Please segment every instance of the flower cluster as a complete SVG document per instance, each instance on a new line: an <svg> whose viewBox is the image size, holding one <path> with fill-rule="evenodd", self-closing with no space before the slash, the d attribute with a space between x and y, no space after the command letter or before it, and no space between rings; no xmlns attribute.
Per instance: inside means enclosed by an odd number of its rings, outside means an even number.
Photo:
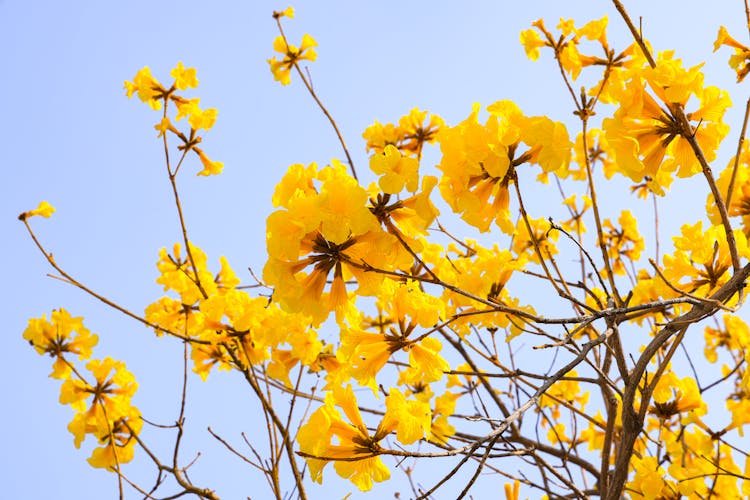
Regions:
<svg viewBox="0 0 750 500"><path fill-rule="evenodd" d="M157 280L169 294L148 305L145 312L145 319L155 327L157 334L167 333L191 340L193 370L205 380L213 367L241 370L256 365L264 365L276 379L289 384L289 371L299 364L309 366L317 360L322 348L316 331L309 328L309 319L302 315L289 315L263 297L254 297L239 287L240 281L225 258L221 258L221 267L215 274L208 270L206 253L192 243L184 254L180 244L175 244L171 254L162 248L157 266L160 274Z"/></svg>
<svg viewBox="0 0 750 500"><path fill-rule="evenodd" d="M413 108L408 114L400 118L397 124L381 124L378 120L366 129L361 136L367 141L366 150L378 153L384 152L385 148L390 145L398 149L403 155L420 157L424 145L434 143L439 132L445 125L443 119L434 114L429 114L429 120L427 111L421 111L417 108Z"/></svg>
<svg viewBox="0 0 750 500"><path fill-rule="evenodd" d="M171 86L167 87L161 84L151 73L149 67L145 67L138 71L132 81L126 81L124 85L128 98L137 95L141 101L147 103L152 109L157 110L164 108L161 121L154 126L158 133L158 137L163 137L167 141L167 132L178 138L181 143L178 149L182 152L183 158L191 150L197 155L203 167L197 174L203 176L219 174L223 169L223 163L211 160L198 145L202 142L202 137L197 134L202 130L208 132L214 125L219 112L214 108L201 109L199 98L187 98L175 92L198 87L198 82L195 68L185 68L181 61L171 70L170 75L174 80ZM179 121L186 117L190 128L186 134L178 130L173 121L168 115L168 106L171 102L177 110L174 121Z"/></svg>
<svg viewBox="0 0 750 500"><path fill-rule="evenodd" d="M143 423L138 409L132 405L131 400L137 388L133 375L125 369L125 364L108 357L102 360L91 359L84 368L91 375L84 375L71 358L76 355L79 361L89 360L99 339L85 327L81 317L73 317L64 308L52 312L49 321L46 316L30 319L23 336L40 355L48 355L54 359L51 377L62 380L59 403L68 404L77 412L67 428L74 436L74 443L77 449L88 435L93 435L99 444L88 460L91 465L98 468L119 469L120 465L132 461L136 442L134 437L139 433Z"/></svg>
<svg viewBox="0 0 750 500"><path fill-rule="evenodd" d="M624 73L622 86L612 85L610 93L620 105L612 118L606 118L603 123L608 143L619 172L637 183L646 178L653 180L649 186L655 193L663 195L670 184L675 173L680 177L688 177L702 171L706 162L713 162L720 144L730 129L723 121L723 115L731 103L726 92L712 86L704 86L704 77L700 66L684 69L681 60L674 58L673 52L668 51L658 55L656 68L632 69ZM686 111L688 101L700 103L691 112ZM700 148L701 156L696 155L696 147Z"/></svg>
<svg viewBox="0 0 750 500"><path fill-rule="evenodd" d="M567 168L570 161L572 145L565 125L543 116L526 117L512 101L499 101L486 108L490 115L484 125L479 122L479 105L475 105L469 117L454 127L447 127L437 136L443 156L437 168L443 173L440 183L440 191L446 201L456 213L460 213L463 220L484 232L488 231L493 221L505 234L512 234L514 229L511 218L509 186L515 181L518 168L527 163L541 166L543 172L548 173Z"/></svg>
<svg viewBox="0 0 750 500"><path fill-rule="evenodd" d="M290 44L280 22L295 15L291 7L273 14L280 31L269 66L275 80L286 86L295 71L336 130L349 163L290 165L275 188L265 230L267 257L261 277L245 286L224 256L212 268L208 255L189 239L174 180L186 155L193 150L204 167L197 175L218 174L224 165L209 159L200 147L202 134L213 127L218 113L181 94L198 86L196 71L180 63L169 73L174 82L165 87L145 67L125 84L126 92L164 114L155 127L167 150L168 138L177 137L182 158L167 165L182 224L182 241L158 252L156 281L165 292L149 304L140 320L158 334L184 341L195 373L205 381L213 369L239 371L258 397L267 420L273 460L255 463L277 488L279 457L287 453L300 491L304 482L295 461L303 457L311 480L320 483L327 464L363 491L391 477L384 456L427 457L462 455L488 468L490 459L520 457L538 465L540 479L522 478L551 497L581 495L572 469L580 467L587 495L611 496L611 487L638 498L737 498L750 495L750 458L742 471L727 435L742 437L750 422L750 327L731 309L741 303L750 252L750 150L743 141L725 170L714 179L710 166L728 129L722 118L731 102L725 91L705 84L702 64L687 69L671 50L652 55L649 42L633 32L637 42L618 52L609 44L606 17L580 25L563 18L553 32L541 18L519 36L529 59L539 59L542 49L553 53L581 126L573 143L567 125L545 116L527 116L513 101L501 100L483 110L479 104L459 123L449 126L437 115L415 108L395 123L374 123L362 133L371 179L361 183L343 137L299 65L317 58L315 39L305 34L299 46ZM62 380L60 400L77 412L68 427L78 448L89 434L99 443L88 462L118 472L139 443L154 458L139 435L144 420L132 401L138 385L122 361L90 358L98 337L62 308L30 321L23 335L38 353L53 358L51 377ZM704 221L683 224L670 249L662 252L643 269L646 242L639 230L639 205L615 213L604 202L598 184L618 174L630 180L634 204L667 195L674 179L703 173L710 189ZM727 313L702 329L705 361L722 364L720 378L711 384L684 374L675 359L690 326L722 311ZM730 63L740 81L749 73L750 50L721 28L715 45L735 48ZM727 395L724 414L710 414L706 391L722 386ZM505 470L505 498L518 500L521 481ZM430 173L422 163L431 144L439 146L441 158ZM55 209L44 201L18 218L49 217ZM289 428L304 397L312 403L295 433ZM437 196L459 217L438 222ZM455 236L449 227L470 225L475 239ZM285 423L271 399L290 401ZM534 174L540 191L527 196L526 181ZM53 267L60 269L32 232L33 239ZM595 84L572 89L593 74ZM570 311L558 317L558 297ZM185 117L188 129L181 131L174 125ZM612 106L602 120L599 107ZM549 208L553 192L559 208ZM314 378L310 392L301 385Z"/></svg>

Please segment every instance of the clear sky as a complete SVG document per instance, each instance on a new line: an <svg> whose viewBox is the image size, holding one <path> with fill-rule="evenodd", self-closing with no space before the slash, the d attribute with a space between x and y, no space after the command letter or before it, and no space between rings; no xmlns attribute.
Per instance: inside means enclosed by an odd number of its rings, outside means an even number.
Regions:
<svg viewBox="0 0 750 500"><path fill-rule="evenodd" d="M200 104L220 110L217 124L204 138L205 151L226 166L222 175L205 179L183 174L180 183L192 240L207 252L213 266L225 254L236 270L262 269L265 251L264 228L273 186L291 163L325 163L342 155L334 134L296 77L287 88L274 81L265 60L273 55L272 43L277 33L271 12L288 4L259 1L52 1L0 0L0 96L4 116L0 123L3 177L0 200L3 274L2 311L9 320L3 329L4 348L0 356L0 387L4 396L0 416L0 486L4 498L102 499L116 496L116 476L87 466L88 446L76 451L66 427L73 412L57 402L60 382L47 378L51 360L39 357L21 338L27 320L61 307L85 318L86 325L101 337L95 355L122 358L142 384L134 404L157 422L174 420L178 402L180 345L165 339L157 340L152 333L69 286L45 276L50 270L15 217L46 199L58 209L51 220L33 219L38 236L66 270L90 287L137 312L161 295L155 267L158 249L179 240L177 220L164 168L161 146L152 127L159 117L138 101L126 99L122 84L146 64L163 82L178 60L198 69ZM527 115L545 114L570 122L572 107L548 53L534 64L526 59L517 34L542 16L552 28L560 17L571 17L580 23L609 14L611 43L622 50L630 41L612 5L604 1L353 2L308 0L296 3L297 16L285 25L291 41L309 32L319 42L319 59L310 68L315 87L340 125L363 175L368 161L360 133L375 120L394 121L415 106L436 113L452 125L469 115L473 101L486 105L501 99L515 100ZM215 487L223 498L265 498L265 484L204 433L207 425L234 439L240 431L258 432L253 403L236 376L213 372L206 384L191 379L188 441L183 457L203 454L192 475L197 484ZM726 64L728 50L713 56L711 47L720 24L742 37L744 9L741 1L624 1L634 19L643 16L643 32L657 50L675 48L688 66L706 60L707 81L729 90L736 105L727 117L735 141L744 95ZM663 216L664 234L684 219L669 218L703 206L706 194L703 185L675 182L686 194L671 199ZM310 487L312 499L357 490L326 470L327 489ZM373 497L389 497L398 489L407 494L402 483L383 487ZM717 164L723 167L734 146L730 144Z"/></svg>

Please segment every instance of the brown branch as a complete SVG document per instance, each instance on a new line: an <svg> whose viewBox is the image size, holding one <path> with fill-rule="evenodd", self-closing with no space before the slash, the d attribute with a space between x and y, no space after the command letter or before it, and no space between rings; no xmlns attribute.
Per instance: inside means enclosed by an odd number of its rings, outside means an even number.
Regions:
<svg viewBox="0 0 750 500"><path fill-rule="evenodd" d="M615 7L625 22L633 37L640 48L652 68L656 68L656 64L644 40L640 31L635 27L620 0L612 0Z"/></svg>
<svg viewBox="0 0 750 500"><path fill-rule="evenodd" d="M243 373L244 377L261 403L263 410L271 419L277 429L281 432L283 445L286 452L299 494L300 500L306 500L307 498L302 479L302 474L297 465L292 443L288 433L284 432L285 425L276 412L269 404L262 390L253 377L253 374L250 368L244 367L242 361L238 358L236 353L225 343L221 343L227 353L231 358L237 368Z"/></svg>
<svg viewBox="0 0 750 500"><path fill-rule="evenodd" d="M725 204L728 210L731 206L731 201L733 194L734 186L736 179L736 175L738 171L740 159L742 151L742 147L746 139L745 137L747 128L748 120L750 116L750 97L747 101L743 120L742 127L738 141L737 149L733 163L731 176L727 191Z"/></svg>
<svg viewBox="0 0 750 500"><path fill-rule="evenodd" d="M358 180L354 164L342 134L337 124L327 109L317 95L311 83L301 70L296 60L293 60L292 64L300 77L311 96L324 114L333 128L341 145L348 162L352 175L355 180ZM289 45L281 24L280 17L275 17L277 25L288 51Z"/></svg>
<svg viewBox="0 0 750 500"><path fill-rule="evenodd" d="M64 279L64 281L76 287L112 308L137 321L153 329L171 336L191 343L202 344L210 344L210 342L199 339L189 337L172 331L150 322L143 317L139 316L122 306L110 300L89 288L78 281L60 267L56 262L51 252L47 252L45 248L40 243L30 226L26 218L21 218L37 248L38 248L48 262Z"/></svg>
<svg viewBox="0 0 750 500"><path fill-rule="evenodd" d="M672 336L691 324L716 313L720 308L707 302L701 302L686 313L671 321L660 330L646 347L632 370L629 381L625 388L623 399L622 422L622 435L618 448L614 470L606 500L618 500L622 493L629 471L629 466L635 443L642 430L646 411L650 400L650 395L643 394L640 401L640 412L636 413L635 408L636 396L640 382L652 358L667 341ZM750 275L750 264L747 264L709 298L724 303L745 286L745 281Z"/></svg>

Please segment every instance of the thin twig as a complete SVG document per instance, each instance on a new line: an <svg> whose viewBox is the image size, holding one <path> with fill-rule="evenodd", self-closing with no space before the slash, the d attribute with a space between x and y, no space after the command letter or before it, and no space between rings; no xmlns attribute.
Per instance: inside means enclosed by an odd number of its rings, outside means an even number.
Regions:
<svg viewBox="0 0 750 500"><path fill-rule="evenodd" d="M112 308L153 329L179 339L193 343L202 344L209 344L210 342L204 340L188 337L178 333L169 330L151 322L101 295L81 283L74 278L60 267L55 261L52 253L46 251L37 238L30 226L26 218L21 218L35 244L47 261L64 279L68 283L76 287Z"/></svg>
<svg viewBox="0 0 750 500"><path fill-rule="evenodd" d="M342 134L337 124L327 109L317 95L312 85L307 77L305 76L296 60L294 60L293 65L308 91L314 100L326 117L333 128L341 145L348 162L352 175L356 181L358 180L354 164ZM289 45L280 21L280 16L275 17L277 25L288 51Z"/></svg>

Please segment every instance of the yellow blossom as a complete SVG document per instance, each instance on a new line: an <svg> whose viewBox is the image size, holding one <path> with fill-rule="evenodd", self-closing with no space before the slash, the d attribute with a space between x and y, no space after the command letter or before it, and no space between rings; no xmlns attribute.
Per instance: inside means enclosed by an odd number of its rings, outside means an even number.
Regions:
<svg viewBox="0 0 750 500"><path fill-rule="evenodd" d="M694 379L690 377L678 379L674 373L670 371L664 374L659 380L653 392L654 406L649 410L659 418L668 419L677 414L694 410L699 417L707 412L707 406L703 401L697 385Z"/></svg>
<svg viewBox="0 0 750 500"><path fill-rule="evenodd" d="M553 420L558 421L560 414L559 408L563 403L572 404L576 403L579 408L583 410L588 402L589 396L588 391L582 392L579 382L575 378L579 375L574 369L567 373L563 379L552 385L548 391L540 397L539 404L539 408L551 408L552 412ZM564 437L564 425L559 435Z"/></svg>
<svg viewBox="0 0 750 500"><path fill-rule="evenodd" d="M367 141L366 150L381 154L387 145L395 146L403 155L421 157L421 153L425 143L433 144L439 132L444 127L444 120L435 114L429 114L429 120L427 111L421 111L417 108L413 108L408 114L400 118L397 124L388 123L384 125L377 121L365 130L362 136Z"/></svg>
<svg viewBox="0 0 750 500"><path fill-rule="evenodd" d="M652 456L646 456L641 458L634 456L631 462L635 471L633 478L628 484L628 488L635 492L639 493L645 498L658 498L663 488L667 488L665 480L666 472L662 467L658 465L657 458Z"/></svg>
<svg viewBox="0 0 750 500"><path fill-rule="evenodd" d="M399 120L398 128L402 135L399 149L408 154L410 153L420 157L424 143L434 143L439 132L444 125L444 121L438 116L434 114L429 114L429 120L427 120L428 111L421 111L417 108L413 108L408 115L403 116Z"/></svg>
<svg viewBox="0 0 750 500"><path fill-rule="evenodd" d="M161 109L162 103L162 98L166 95L167 91L151 74L149 67L147 66L137 72L132 82L126 80L125 86L128 99L136 92L141 101L147 103L152 109L157 110Z"/></svg>
<svg viewBox="0 0 750 500"><path fill-rule="evenodd" d="M417 400L407 400L403 393L396 388L390 388L386 401L386 412L377 430L381 432L396 430L396 439L403 444L411 444L429 434L431 429L431 409L428 403Z"/></svg>
<svg viewBox="0 0 750 500"><path fill-rule="evenodd" d="M273 16L273 17L277 19L281 17L283 17L294 18L295 12L294 7L290 6L288 7L282 11L274 11Z"/></svg>
<svg viewBox="0 0 750 500"><path fill-rule="evenodd" d="M603 223L603 236L608 255L612 261L613 273L620 275L624 275L626 271L624 259L629 260L632 264L639 260L641 252L645 249L644 237L640 235L637 226L637 222L635 218L629 210L623 210L618 218L619 228L614 225L608 218Z"/></svg>
<svg viewBox="0 0 750 500"><path fill-rule="evenodd" d="M197 153L204 168L195 175L204 176L215 175L220 174L223 170L224 166L223 162L216 162L209 159L205 154L202 149L197 147L191 148Z"/></svg>
<svg viewBox="0 0 750 500"><path fill-rule="evenodd" d="M439 353L442 349L442 345L440 341L431 337L427 337L420 341L409 346L409 368L403 371L399 380L407 383L412 384L418 381L429 383L437 381L442 378L444 373L450 369L450 365Z"/></svg>
<svg viewBox="0 0 750 500"><path fill-rule="evenodd" d="M185 68L182 62L180 61L175 68L171 70L170 74L175 80L175 87L180 90L185 90L189 88L196 88L198 85L198 81L196 75L196 68Z"/></svg>
<svg viewBox="0 0 750 500"><path fill-rule="evenodd" d="M535 61L540 57L540 48L548 44L543 40L541 38L535 29L530 28L526 30L523 30L520 34L520 41L524 48L526 54L529 59Z"/></svg>
<svg viewBox="0 0 750 500"><path fill-rule="evenodd" d="M519 495L520 481L516 479L513 484L507 483L504 484L504 489L506 500L519 500Z"/></svg>
<svg viewBox="0 0 750 500"><path fill-rule="evenodd" d="M734 48L734 53L730 58L729 63L730 67L734 69L737 75L737 81L738 83L744 80L750 70L750 48L734 39L728 32L724 26L720 26L713 49L715 53L722 45L725 45Z"/></svg>
<svg viewBox="0 0 750 500"><path fill-rule="evenodd" d="M460 213L464 220L484 232L489 230L490 223L494 221L503 232L512 235L513 229L509 207L510 200L509 185L515 180L517 168L526 163L539 164L546 173L566 168L570 160L572 146L564 125L544 117L525 117L519 108L511 101L499 101L487 107L490 116L484 126L478 121L479 106L475 105L472 114L459 125L442 130L438 137L441 146L442 158L438 167L443 173L440 183L441 194L455 212ZM522 142L529 148L524 151L519 147Z"/></svg>
<svg viewBox="0 0 750 500"><path fill-rule="evenodd" d="M196 131L200 129L208 130L214 126L218 113L217 109L211 108L204 110L194 108L188 118L188 121L192 128Z"/></svg>
<svg viewBox="0 0 750 500"><path fill-rule="evenodd" d="M64 358L66 352L77 355L79 360L86 360L91 356L93 347L98 343L98 336L93 334L83 325L82 317L73 317L63 308L52 312L49 322L45 315L40 318L33 318L28 321L28 326L23 334L23 338L29 342L40 355L47 354L55 358L51 377L59 379L65 379L69 377L71 372L70 362Z"/></svg>
<svg viewBox="0 0 750 500"><path fill-rule="evenodd" d="M419 186L418 168L419 164L415 158L403 157L400 151L395 147L391 145L387 145L381 154L375 154L370 159L370 167L373 172L381 176L379 179L379 184L383 192L391 194L398 194L405 188L412 193L416 192Z"/></svg>
<svg viewBox="0 0 750 500"><path fill-rule="evenodd" d="M712 161L721 142L728 132L728 127L722 120L724 112L731 103L726 93L714 87L704 87L700 66L684 69L680 60L674 59L671 51L660 54L657 67L634 74L621 90L614 95L621 105L612 118L605 118L603 125L619 173L625 175L635 182L640 182L646 177L652 178L651 190L662 196L674 171L681 177L688 177L701 171L701 166L690 144L687 134L693 137L701 148L707 161ZM692 95L700 101L698 110L686 113L688 124L681 122L679 117ZM655 94L656 98L652 97L649 89ZM666 178L659 174L669 173Z"/></svg>
<svg viewBox="0 0 750 500"><path fill-rule="evenodd" d="M317 42L309 35L305 33L299 48L294 45L288 44L286 40L283 36L278 36L275 40L273 45L275 51L283 54L283 58L279 61L275 56L267 60L270 66L270 69L276 81L280 81L284 86L290 83L290 75L291 69L297 65L302 60L316 61L317 54L313 47L317 47Z"/></svg>
<svg viewBox="0 0 750 500"><path fill-rule="evenodd" d="M663 273L665 277L671 284L694 294L707 296L729 279L731 266L731 259L723 225L711 226L704 231L702 221L692 225L686 224L681 227L681 235L673 238L675 249L673 253L664 256L664 266ZM738 229L733 231L739 255L748 258L749 254L746 236Z"/></svg>
<svg viewBox="0 0 750 500"><path fill-rule="evenodd" d="M730 314L723 314L723 318L724 327L714 328L707 326L704 331L704 336L706 344L704 351L704 355L709 362L716 362L717 358L717 348L721 347L730 351L741 352L750 348L750 330L747 324L743 319L736 315Z"/></svg>
<svg viewBox="0 0 750 500"><path fill-rule="evenodd" d="M29 217L40 216L48 218L55 212L55 208L50 204L46 201L42 201L36 208L30 211L22 213L19 217L20 219L24 220Z"/></svg>
<svg viewBox="0 0 750 500"><path fill-rule="evenodd" d="M362 491L370 490L374 482L381 482L390 478L390 472L378 455L382 449L379 443L391 430L383 431L379 428L375 435L370 434L361 416L354 393L350 385L344 387L336 387L326 394L325 404L313 413L299 431L297 437L301 452L305 453L311 477L315 482L322 483L322 469L333 459L336 472L342 477L350 480ZM336 406L340 407L349 421L343 419ZM334 437L338 439L338 444L331 444Z"/></svg>

